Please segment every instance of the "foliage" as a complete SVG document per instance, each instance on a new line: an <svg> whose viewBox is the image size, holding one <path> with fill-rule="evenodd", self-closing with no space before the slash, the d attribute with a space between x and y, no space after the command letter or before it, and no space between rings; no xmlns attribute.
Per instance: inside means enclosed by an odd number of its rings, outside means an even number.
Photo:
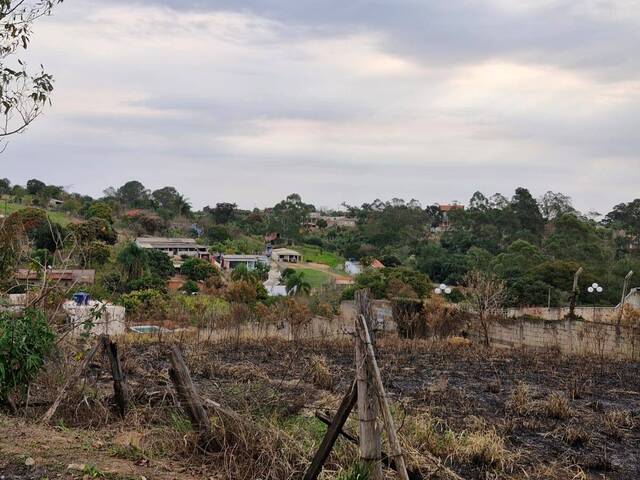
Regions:
<svg viewBox="0 0 640 480"><path fill-rule="evenodd" d="M150 249L146 251L146 257L148 269L150 273L166 280L176 272L170 257L165 253L161 251L153 249Z"/></svg>
<svg viewBox="0 0 640 480"><path fill-rule="evenodd" d="M147 290L151 289L156 290L163 293L166 293L166 287L165 280L158 276L154 274L146 274L141 277L134 279L128 282L127 287L128 291L143 290Z"/></svg>
<svg viewBox="0 0 640 480"><path fill-rule="evenodd" d="M141 278L144 274L147 268L147 258L146 251L140 247L134 242L127 242L117 254L117 261L124 277L127 282Z"/></svg>
<svg viewBox="0 0 640 480"><path fill-rule="evenodd" d="M293 294L298 295L308 295L311 290L311 285L305 278L305 272L300 271L296 271L286 276L285 282L286 290L289 295Z"/></svg>
<svg viewBox="0 0 640 480"><path fill-rule="evenodd" d="M190 280L199 281L203 281L213 277L219 275L218 270L209 262L203 259L192 257L188 257L183 263L181 267L181 273L187 276Z"/></svg>
<svg viewBox="0 0 640 480"><path fill-rule="evenodd" d="M181 287L181 291L185 292L187 294L191 294L198 293L200 290L198 285L196 281L191 280L187 280Z"/></svg>
<svg viewBox="0 0 640 480"><path fill-rule="evenodd" d="M270 229L280 233L280 235L286 238L295 239L300 237L300 230L302 225L307 221L309 213L315 210L314 206L303 202L299 194L294 193L289 195L282 201L275 205L272 210L272 214L270 220Z"/></svg>
<svg viewBox="0 0 640 480"><path fill-rule="evenodd" d="M164 314L167 306L166 300L164 295L162 292L155 289L147 289L143 290L137 290L127 294L123 294L120 298L120 304L124 306L128 314L135 315L143 314L147 317L156 314Z"/></svg>
<svg viewBox="0 0 640 480"><path fill-rule="evenodd" d="M100 267L106 264L109 260L111 253L111 248L103 242L97 241L92 241L89 245L87 253L88 253L88 262L91 266L96 267Z"/></svg>
<svg viewBox="0 0 640 480"><path fill-rule="evenodd" d="M110 224L114 223L113 222L113 213L112 209L110 205L104 202L93 202L88 208L86 212L86 219L96 218L100 218L106 221Z"/></svg>
<svg viewBox="0 0 640 480"><path fill-rule="evenodd" d="M13 316L10 312L0 312L0 398L5 399L15 388L24 389L35 377L44 363L45 357L52 349L54 345L55 336L48 324L44 312L33 309L28 309L17 316Z"/></svg>

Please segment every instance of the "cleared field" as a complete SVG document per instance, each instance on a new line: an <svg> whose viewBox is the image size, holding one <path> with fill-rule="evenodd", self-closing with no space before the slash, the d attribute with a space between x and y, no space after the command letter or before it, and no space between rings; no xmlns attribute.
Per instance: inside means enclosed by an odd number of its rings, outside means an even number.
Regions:
<svg viewBox="0 0 640 480"><path fill-rule="evenodd" d="M52 210L45 210L49 218L53 222L58 223L64 226L72 222L73 218L69 215L63 212ZM12 203L0 201L0 214L7 215L28 207L27 205L21 204Z"/></svg>
<svg viewBox="0 0 640 480"><path fill-rule="evenodd" d="M334 269L343 265L345 260L343 257L337 254L315 246L306 245L292 247L302 253L305 261L323 264L327 265Z"/></svg>
<svg viewBox="0 0 640 480"><path fill-rule="evenodd" d="M332 278L331 274L321 271L308 268L301 268L294 266L293 267L296 271L303 272L305 280L310 283L312 288L318 288L330 282Z"/></svg>

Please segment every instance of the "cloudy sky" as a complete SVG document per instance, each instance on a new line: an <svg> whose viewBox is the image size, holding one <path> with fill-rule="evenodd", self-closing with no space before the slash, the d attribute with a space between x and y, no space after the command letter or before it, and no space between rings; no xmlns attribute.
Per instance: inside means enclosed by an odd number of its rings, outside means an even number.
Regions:
<svg viewBox="0 0 640 480"><path fill-rule="evenodd" d="M0 158L0 174L20 183L33 177L96 196L106 187L137 178L151 189L173 184L197 206L232 200L245 207L270 205L294 191L320 207L398 197L415 198L426 204L456 200L466 202L475 190L510 196L516 186L527 186L536 197L549 190L569 193L578 209L607 212L612 205L640 196L640 3L636 0L226 0L174 0L118 1L66 0L51 17L37 23L29 57L31 62L43 63L57 78L53 106L23 135L14 138Z"/></svg>

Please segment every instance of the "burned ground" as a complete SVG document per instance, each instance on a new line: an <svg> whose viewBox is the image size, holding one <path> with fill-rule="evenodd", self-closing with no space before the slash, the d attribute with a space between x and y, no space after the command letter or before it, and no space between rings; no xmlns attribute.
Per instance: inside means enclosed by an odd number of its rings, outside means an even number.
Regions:
<svg viewBox="0 0 640 480"><path fill-rule="evenodd" d="M466 479L528 479L640 479L640 366L636 363L566 356L553 351L496 351L462 343L405 341L392 338L379 340L377 351L385 385L392 398L402 440L411 462L427 473L431 470L421 465L421 452L432 452ZM185 474L216 478L298 478L324 433L324 425L312 416L316 409L334 409L354 377L352 341L346 340L291 342L280 339L206 342L184 341L182 348L201 396L223 403L252 421L260 432L225 432L233 453L202 454L192 448L190 426L178 407L167 373L168 367L167 344L154 341L128 341L121 346L136 406L124 421L118 418L109 402L110 386L106 371L97 362L86 384L69 397L55 421L74 431L89 429L109 446L108 451L120 461L162 463L167 459L185 465ZM326 478L333 478L357 458L357 450L341 438L327 466ZM137 432L135 442L118 442L123 432ZM30 406L33 418L43 410ZM346 427L356 432L356 423L350 420ZM214 425L227 426L214 418Z"/></svg>

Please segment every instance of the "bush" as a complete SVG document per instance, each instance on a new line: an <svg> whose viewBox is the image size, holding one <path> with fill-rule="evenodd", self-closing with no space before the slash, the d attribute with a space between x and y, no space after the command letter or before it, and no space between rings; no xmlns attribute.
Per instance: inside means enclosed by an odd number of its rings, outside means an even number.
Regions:
<svg viewBox="0 0 640 480"><path fill-rule="evenodd" d="M194 257L190 257L184 261L181 268L181 272L191 280L196 281L203 281L219 274L218 270L210 263L208 261Z"/></svg>
<svg viewBox="0 0 640 480"><path fill-rule="evenodd" d="M0 398L5 399L14 389L25 389L35 377L43 365L46 355L53 349L55 336L48 324L43 312L33 309L28 309L18 316L14 316L8 312L0 312Z"/></svg>
<svg viewBox="0 0 640 480"><path fill-rule="evenodd" d="M134 315L143 314L147 317L152 316L155 314L163 315L166 310L166 302L163 293L154 289L148 289L144 290L138 290L121 296L120 302L125 308L128 314Z"/></svg>
<svg viewBox="0 0 640 480"><path fill-rule="evenodd" d="M198 293L200 289L199 288L198 283L192 280L188 280L182 285L181 290L187 294L189 294Z"/></svg>

